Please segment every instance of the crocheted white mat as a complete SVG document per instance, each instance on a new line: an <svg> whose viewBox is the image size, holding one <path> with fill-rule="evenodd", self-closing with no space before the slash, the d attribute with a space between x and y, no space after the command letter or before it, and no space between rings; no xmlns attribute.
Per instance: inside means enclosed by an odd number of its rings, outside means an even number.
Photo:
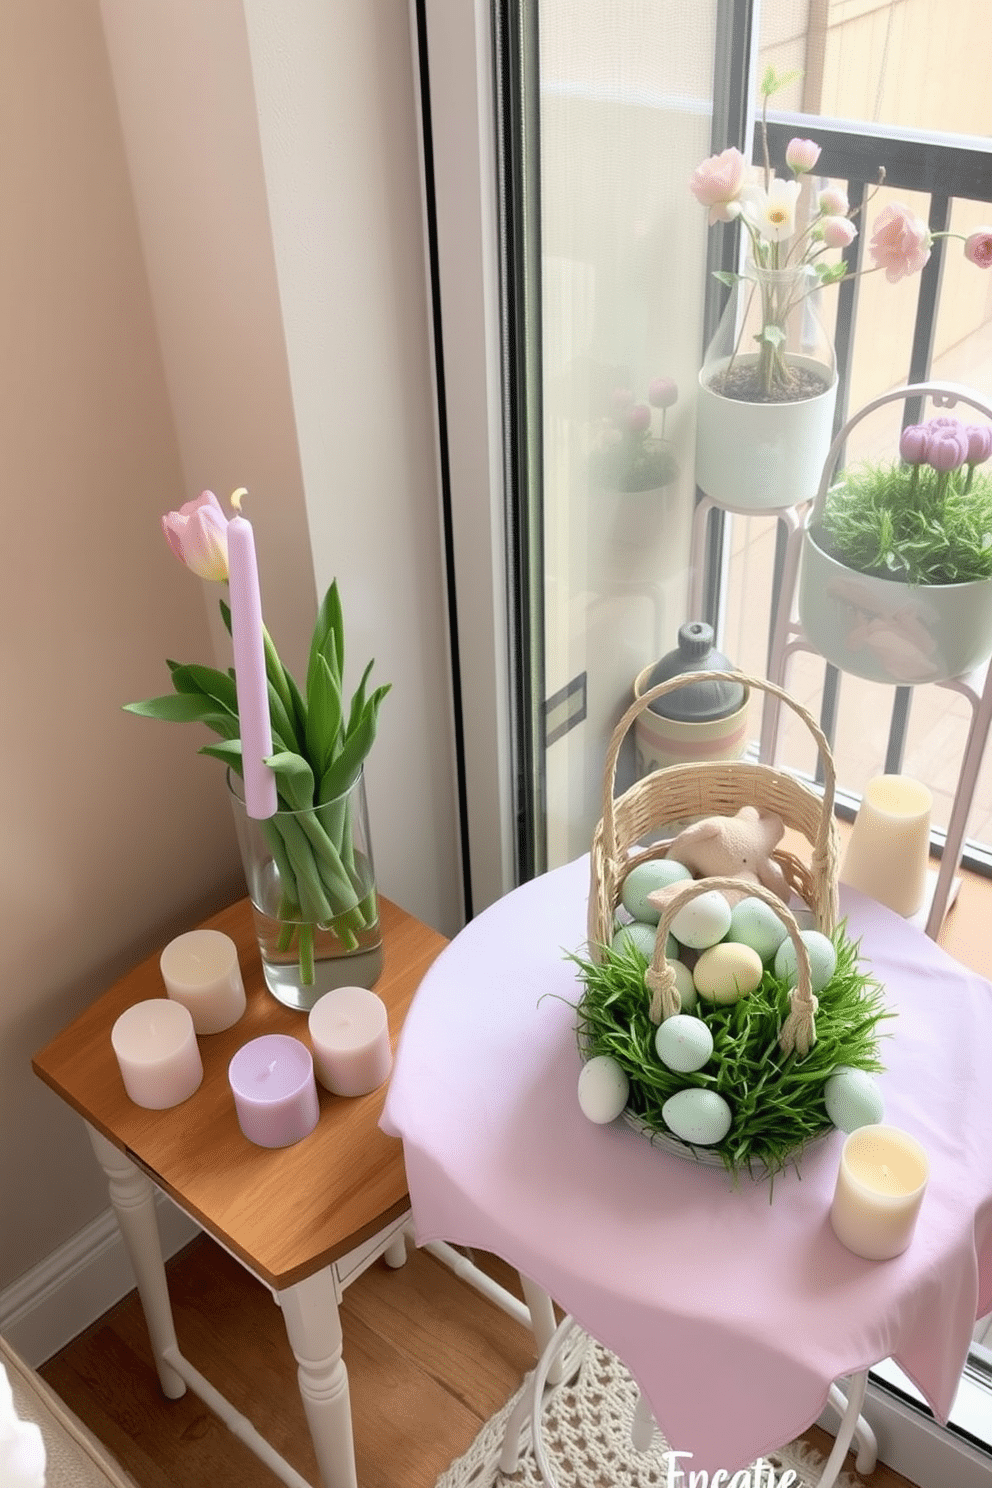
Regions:
<svg viewBox="0 0 992 1488"><path fill-rule="evenodd" d="M567 1382L548 1393L542 1414L545 1449L560 1488L664 1488L671 1481L685 1485L692 1470L691 1458L677 1459L684 1477L670 1477L669 1446L657 1429L650 1450L641 1454L631 1445L630 1430L638 1387L615 1356L592 1339L585 1339L576 1354L569 1355ZM520 1394L519 1390L499 1413L485 1424L470 1448L441 1475L435 1488L544 1488L531 1450L529 1425L524 1429L517 1469L511 1476L500 1472L498 1466L507 1420ZM795 1488L815 1488L825 1459L800 1440L760 1460L758 1480L750 1468L747 1488L777 1488L787 1468L797 1476L784 1479ZM836 1488L864 1488L865 1480L842 1471L836 1481ZM730 1473L730 1481L743 1482Z"/></svg>

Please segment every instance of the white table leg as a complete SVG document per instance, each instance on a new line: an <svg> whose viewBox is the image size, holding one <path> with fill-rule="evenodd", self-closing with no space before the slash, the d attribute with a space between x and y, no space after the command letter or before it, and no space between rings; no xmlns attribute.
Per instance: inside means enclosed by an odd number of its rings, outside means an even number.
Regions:
<svg viewBox="0 0 992 1488"><path fill-rule="evenodd" d="M299 1388L311 1433L324 1488L357 1488L357 1483L348 1379L342 1352L342 1332L332 1272L329 1267L276 1294L298 1368Z"/></svg>
<svg viewBox="0 0 992 1488"><path fill-rule="evenodd" d="M154 1187L142 1170L88 1123L87 1128L95 1154L108 1180L110 1199L135 1276L161 1387L167 1398L178 1399L187 1390L184 1381L164 1358L165 1349L176 1349L177 1343L154 1204Z"/></svg>

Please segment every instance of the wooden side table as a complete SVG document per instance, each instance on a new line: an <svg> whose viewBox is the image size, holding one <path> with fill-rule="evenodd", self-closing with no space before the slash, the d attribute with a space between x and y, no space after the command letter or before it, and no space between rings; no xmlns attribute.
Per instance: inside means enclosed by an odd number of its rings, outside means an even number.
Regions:
<svg viewBox="0 0 992 1488"><path fill-rule="evenodd" d="M249 903L245 899L204 922L236 941L247 997L247 1012L230 1030L198 1039L205 1074L199 1090L181 1105L162 1111L145 1110L127 1097L110 1041L111 1026L122 1011L136 1002L165 994L156 953L119 981L32 1059L35 1072L84 1119L109 1184L112 1202L134 1270L163 1392L176 1399L189 1387L291 1488L308 1488L303 1479L178 1351L154 1207L154 1186L159 1188L274 1292L299 1368L300 1390L325 1488L357 1488L350 1405L338 1307L343 1286L381 1253L393 1265L406 1258L402 1229L410 1208L401 1145L378 1128L386 1087L358 1099L336 1098L321 1087L319 1124L311 1135L287 1149L265 1149L251 1144L240 1131L226 1073L231 1056L245 1043L264 1034L285 1032L308 1042L306 1017L282 1006L265 988ZM380 899L386 965L375 989L387 1005L393 1047L421 977L445 945L445 938L384 899Z"/></svg>

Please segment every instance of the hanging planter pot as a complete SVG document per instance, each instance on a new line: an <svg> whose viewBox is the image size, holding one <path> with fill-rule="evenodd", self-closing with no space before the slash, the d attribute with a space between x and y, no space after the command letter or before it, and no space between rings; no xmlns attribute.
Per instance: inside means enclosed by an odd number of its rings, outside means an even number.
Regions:
<svg viewBox="0 0 992 1488"><path fill-rule="evenodd" d="M831 478L839 453L854 426L875 409L895 399L930 397L941 410L962 402L992 421L992 408L969 390L949 384L920 384L894 390L864 406L838 434L829 452L803 534L798 603L799 619L807 640L825 659L845 672L876 682L908 686L945 681L972 671L992 657L992 481L977 468L992 449L992 429L943 416L903 432L901 461L891 466L854 469L832 487Z"/></svg>
<svg viewBox="0 0 992 1488"><path fill-rule="evenodd" d="M735 284L699 375L696 436L696 484L714 501L734 511L756 511L788 508L813 500L830 445L837 389L834 347L815 309L817 276L809 264L770 270L750 263Z"/></svg>

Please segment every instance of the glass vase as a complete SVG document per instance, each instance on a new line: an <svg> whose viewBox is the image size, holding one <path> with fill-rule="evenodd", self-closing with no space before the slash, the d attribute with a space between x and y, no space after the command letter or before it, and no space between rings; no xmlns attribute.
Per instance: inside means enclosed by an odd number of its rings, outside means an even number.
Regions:
<svg viewBox="0 0 992 1488"><path fill-rule="evenodd" d="M814 499L832 438L837 379L834 345L818 313L818 279L810 266L772 270L750 264L734 286L699 374L696 449L696 483L710 498L733 510L788 508Z"/></svg>
<svg viewBox="0 0 992 1488"><path fill-rule="evenodd" d="M383 953L364 778L361 773L347 793L324 804L301 811L280 810L261 822L246 815L241 780L229 772L228 781L238 838L266 984L274 996L286 1006L307 1012L325 992L341 986L373 987L383 968Z"/></svg>

